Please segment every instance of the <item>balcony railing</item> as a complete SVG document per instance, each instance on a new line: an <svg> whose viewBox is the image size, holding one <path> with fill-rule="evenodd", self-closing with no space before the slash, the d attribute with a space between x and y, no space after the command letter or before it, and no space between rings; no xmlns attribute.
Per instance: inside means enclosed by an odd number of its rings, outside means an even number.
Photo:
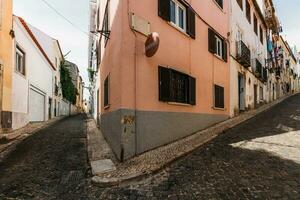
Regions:
<svg viewBox="0 0 300 200"><path fill-rule="evenodd" d="M280 69L276 69L275 74L277 79L279 79L281 76L281 70Z"/></svg>
<svg viewBox="0 0 300 200"><path fill-rule="evenodd" d="M263 72L262 70L263 74L263 77L262 78L263 82L267 82L268 80L268 72L267 68L263 68Z"/></svg>
<svg viewBox="0 0 300 200"><path fill-rule="evenodd" d="M254 63L255 66L252 67L254 67L254 71L255 75L259 78L263 78L262 73L264 72L262 71L263 69L262 65L257 58L256 60L255 58Z"/></svg>
<svg viewBox="0 0 300 200"><path fill-rule="evenodd" d="M249 48L245 45L243 41L238 41L237 44L237 61L242 65L247 68L250 67L251 63L251 52Z"/></svg>

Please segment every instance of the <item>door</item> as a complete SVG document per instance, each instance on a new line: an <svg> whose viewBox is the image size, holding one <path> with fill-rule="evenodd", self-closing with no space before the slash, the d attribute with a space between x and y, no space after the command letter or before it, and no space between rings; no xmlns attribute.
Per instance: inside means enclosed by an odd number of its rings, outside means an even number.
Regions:
<svg viewBox="0 0 300 200"><path fill-rule="evenodd" d="M254 85L254 107L257 107L258 98L257 89L257 85Z"/></svg>
<svg viewBox="0 0 300 200"><path fill-rule="evenodd" d="M58 108L57 115L60 116L60 102L58 102Z"/></svg>
<svg viewBox="0 0 300 200"><path fill-rule="evenodd" d="M48 116L50 120L52 117L52 100L53 99L49 98L48 103Z"/></svg>
<svg viewBox="0 0 300 200"><path fill-rule="evenodd" d="M241 74L239 74L238 77L238 90L239 106L239 111L245 111L245 79L243 75Z"/></svg>
<svg viewBox="0 0 300 200"><path fill-rule="evenodd" d="M57 115L57 102L55 98L54 103L54 117L58 116Z"/></svg>
<svg viewBox="0 0 300 200"><path fill-rule="evenodd" d="M45 95L36 91L32 89L30 89L29 96L29 120L32 122L38 122L45 121Z"/></svg>

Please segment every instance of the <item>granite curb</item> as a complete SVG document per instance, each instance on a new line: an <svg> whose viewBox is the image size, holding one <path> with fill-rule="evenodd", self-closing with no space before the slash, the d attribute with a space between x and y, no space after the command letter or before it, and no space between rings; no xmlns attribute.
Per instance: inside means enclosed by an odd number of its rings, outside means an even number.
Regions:
<svg viewBox="0 0 300 200"><path fill-rule="evenodd" d="M169 166L173 162L192 152L201 146L210 141L219 135L232 128L256 116L257 115L266 111L287 99L296 94L293 94L274 101L268 104L263 105L257 109L246 112L238 116L217 124L206 129L195 133L187 137L180 140L156 149L152 150L121 163L117 161L105 140L101 132L97 127L95 121L91 119L87 121L87 138L89 162L99 159L110 159L116 164L116 170L110 172L98 174L93 173L92 183L101 187L104 187L127 184L141 180L150 176ZM96 144L98 144L100 149L105 149L106 154L101 156L101 151L97 150ZM96 134L98 137L98 142L92 141ZM95 158L95 154L97 154L97 158ZM98 151L96 153L92 151Z"/></svg>
<svg viewBox="0 0 300 200"><path fill-rule="evenodd" d="M7 144L5 146L0 144L0 162L7 158L8 155L15 150L18 145L19 144L23 141L27 139L29 137L33 135L39 131L52 125L70 116L61 116L63 117L58 117L49 121L42 123L31 129L30 126L33 126L33 124L28 124L28 125L24 127L14 131L8 134L4 134L1 136L1 140L3 138L8 138L10 142Z"/></svg>

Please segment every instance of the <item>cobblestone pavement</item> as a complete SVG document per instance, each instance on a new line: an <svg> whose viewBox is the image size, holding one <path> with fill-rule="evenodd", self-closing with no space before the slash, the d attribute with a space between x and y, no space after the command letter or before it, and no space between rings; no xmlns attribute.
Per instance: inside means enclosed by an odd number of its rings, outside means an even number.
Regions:
<svg viewBox="0 0 300 200"><path fill-rule="evenodd" d="M89 170L87 163L85 124L85 116L79 115L74 117L64 119L47 128L41 130L27 139L17 146L16 150L9 155L7 159L0 163L0 199L77 199L88 199L85 192L85 188L89 186L88 178Z"/></svg>
<svg viewBox="0 0 300 200"><path fill-rule="evenodd" d="M169 199L174 200L205 199L300 199L300 160L299 156L300 144L300 134L300 94L288 99L271 109L219 136L190 154L175 162L158 174L145 180L128 185L106 188L100 188L90 183L90 173L86 162L84 124L84 116L79 116L66 119L42 131L23 142L7 160L0 164L0 199L9 199L13 198L26 199L118 199L141 200L145 199L162 200Z"/></svg>
<svg viewBox="0 0 300 200"><path fill-rule="evenodd" d="M268 111L263 113L252 119L230 130L198 149L191 154L177 161L164 171L147 180L129 186L110 188L105 190L100 193L102 199L169 199L173 200L198 199L282 199L300 199L300 131L300 94L286 100Z"/></svg>

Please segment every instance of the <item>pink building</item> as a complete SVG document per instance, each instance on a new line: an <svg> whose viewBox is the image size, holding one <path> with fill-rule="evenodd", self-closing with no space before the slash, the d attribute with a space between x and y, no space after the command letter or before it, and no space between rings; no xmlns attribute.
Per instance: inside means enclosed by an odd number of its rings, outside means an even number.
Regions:
<svg viewBox="0 0 300 200"><path fill-rule="evenodd" d="M100 0L98 4L98 23L97 27L100 37L100 41L98 45L99 75L100 87L98 102L101 126L103 133L119 159L126 159L187 136L205 128L229 118L229 103L230 77L228 45L229 19L229 0L203 0L199 1L183 0ZM159 33L160 43L158 50L154 56L148 58L145 54L145 43L148 35L153 32Z"/></svg>

